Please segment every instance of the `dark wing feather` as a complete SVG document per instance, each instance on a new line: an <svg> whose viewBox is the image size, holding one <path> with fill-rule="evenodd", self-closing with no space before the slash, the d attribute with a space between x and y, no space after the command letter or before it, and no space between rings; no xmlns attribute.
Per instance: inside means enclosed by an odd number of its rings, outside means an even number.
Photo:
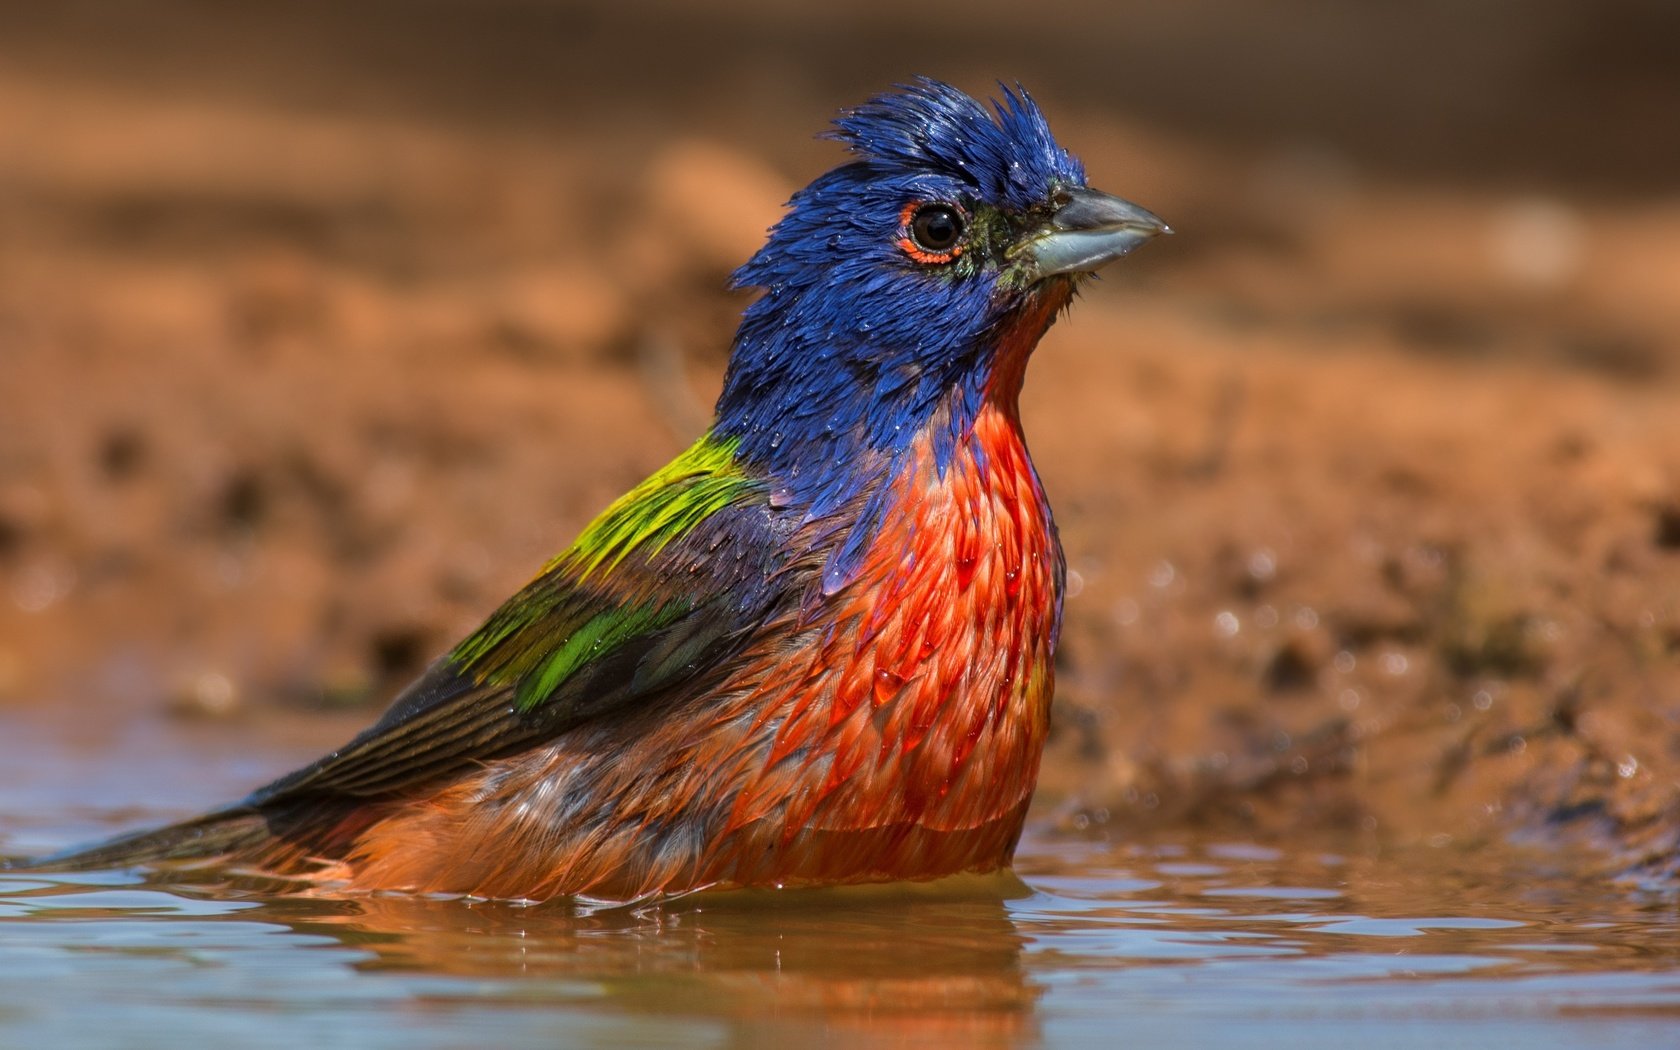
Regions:
<svg viewBox="0 0 1680 1050"><path fill-rule="evenodd" d="M562 559L515 597L486 624L485 631L512 617L520 622L495 648L464 662L459 656L469 643L437 661L395 700L379 721L347 745L253 793L243 805L264 806L308 796L388 797L438 779L465 767L534 746L588 720L610 716L700 685L769 619L787 592L775 575L785 555L787 527L762 498L718 509L691 531L645 556L633 554L596 577L581 580L574 566ZM521 701L521 685L540 675L548 656L564 648L571 636L604 618L618 623L628 609L642 609L652 601L663 611L660 616L632 618L643 628L616 638L577 662L553 690L532 703Z"/></svg>
<svg viewBox="0 0 1680 1050"><path fill-rule="evenodd" d="M795 518L773 507L766 486L734 463L732 446L707 437L610 508L559 558L401 694L376 724L340 749L258 790L240 802L187 821L7 866L65 869L181 861L220 855L260 857L278 841L292 839L329 854L331 840L364 802L405 797L463 769L540 744L579 724L706 693L726 673L729 659L815 587L819 562L790 553Z"/></svg>

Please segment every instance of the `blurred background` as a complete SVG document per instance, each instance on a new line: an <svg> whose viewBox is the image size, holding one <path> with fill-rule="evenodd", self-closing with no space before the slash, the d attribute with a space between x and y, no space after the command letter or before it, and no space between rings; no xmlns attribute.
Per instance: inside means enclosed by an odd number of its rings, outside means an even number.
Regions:
<svg viewBox="0 0 1680 1050"><path fill-rule="evenodd" d="M14 784L50 785L66 748L109 757L109 792L198 808L190 770L239 755L252 784L356 730L414 673L492 609L609 501L689 442L706 420L743 295L725 287L792 190L842 158L815 135L838 108L922 72L984 94L999 80L1026 85L1099 186L1152 208L1180 232L1108 272L1039 352L1023 412L1069 551L1071 589L1042 819L1089 833L1191 823L1469 843L1517 829L1601 846L1617 869L1670 870L1680 824L1680 292L1680 8L1668 2L1136 3L573 4L540 0L368 0L358 3L67 2L0 5L0 727Z"/></svg>

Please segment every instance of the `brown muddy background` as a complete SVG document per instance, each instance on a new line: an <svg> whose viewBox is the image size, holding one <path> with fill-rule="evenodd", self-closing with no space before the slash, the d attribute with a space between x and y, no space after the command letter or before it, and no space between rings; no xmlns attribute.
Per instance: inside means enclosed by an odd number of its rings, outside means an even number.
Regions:
<svg viewBox="0 0 1680 1050"><path fill-rule="evenodd" d="M1680 332L1680 10L1667 2L1181 3L883 3L798 11L768 0L585 6L529 0L231 4L164 1L0 6L0 727L48 722L97 751L114 725L158 725L218 752L289 740L299 753L336 743L621 492L686 444L705 421L742 296L723 289L791 190L841 158L813 135L837 108L920 71L984 93L998 77L1026 83L1098 185L1156 209L1181 232L1116 267L1048 338L1031 370L1023 413L1068 546L1071 572L1056 728L1041 795L1047 820L1121 835L1197 823L1263 836L1348 831L1374 842L1474 843L1507 836L1594 849L1610 871L1672 872L1680 828Z"/></svg>

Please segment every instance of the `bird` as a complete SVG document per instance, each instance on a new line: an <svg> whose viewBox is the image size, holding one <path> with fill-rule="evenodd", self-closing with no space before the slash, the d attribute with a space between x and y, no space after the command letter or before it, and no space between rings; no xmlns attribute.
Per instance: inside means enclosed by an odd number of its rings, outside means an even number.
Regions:
<svg viewBox="0 0 1680 1050"><path fill-rule="evenodd" d="M1008 867L1022 832L1047 737L1066 568L1051 510L1024 440L1018 403L1028 356L1097 269L1171 230L1148 210L1088 186L1082 162L1057 143L1037 102L1018 84L986 103L924 76L841 111L828 132L850 155L799 191L731 284L758 292L741 315L711 425L695 443L615 502L482 625L429 666L371 726L341 747L237 801L194 818L23 863L37 869L221 867L296 880L314 892L404 891L509 899L635 903L709 890L923 880Z"/></svg>

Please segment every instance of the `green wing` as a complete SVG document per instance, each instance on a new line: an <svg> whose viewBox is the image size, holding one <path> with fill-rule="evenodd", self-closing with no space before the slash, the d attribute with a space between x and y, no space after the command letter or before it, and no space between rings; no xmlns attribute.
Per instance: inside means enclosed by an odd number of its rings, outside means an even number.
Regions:
<svg viewBox="0 0 1680 1050"><path fill-rule="evenodd" d="M765 482L743 471L734 458L734 444L706 437L607 509L570 548L399 696L379 722L341 749L251 795L245 805L262 805L320 793L370 797L396 793L476 762L522 750L589 719L601 717L698 685L764 623L784 596L774 577L783 562L788 525L773 511Z"/></svg>
<svg viewBox="0 0 1680 1050"><path fill-rule="evenodd" d="M486 624L455 648L449 659L458 667L471 670L476 679L515 685L517 705L527 712L545 703L585 663L693 613L695 604L717 596L712 593L695 594L678 579L649 579L647 570L665 567L661 556L671 544L689 541L699 527L723 511L751 504L765 492L763 484L745 475L733 460L734 444L705 438L608 508L568 550L549 563L536 580L494 614ZM596 600L578 601L590 593Z"/></svg>

